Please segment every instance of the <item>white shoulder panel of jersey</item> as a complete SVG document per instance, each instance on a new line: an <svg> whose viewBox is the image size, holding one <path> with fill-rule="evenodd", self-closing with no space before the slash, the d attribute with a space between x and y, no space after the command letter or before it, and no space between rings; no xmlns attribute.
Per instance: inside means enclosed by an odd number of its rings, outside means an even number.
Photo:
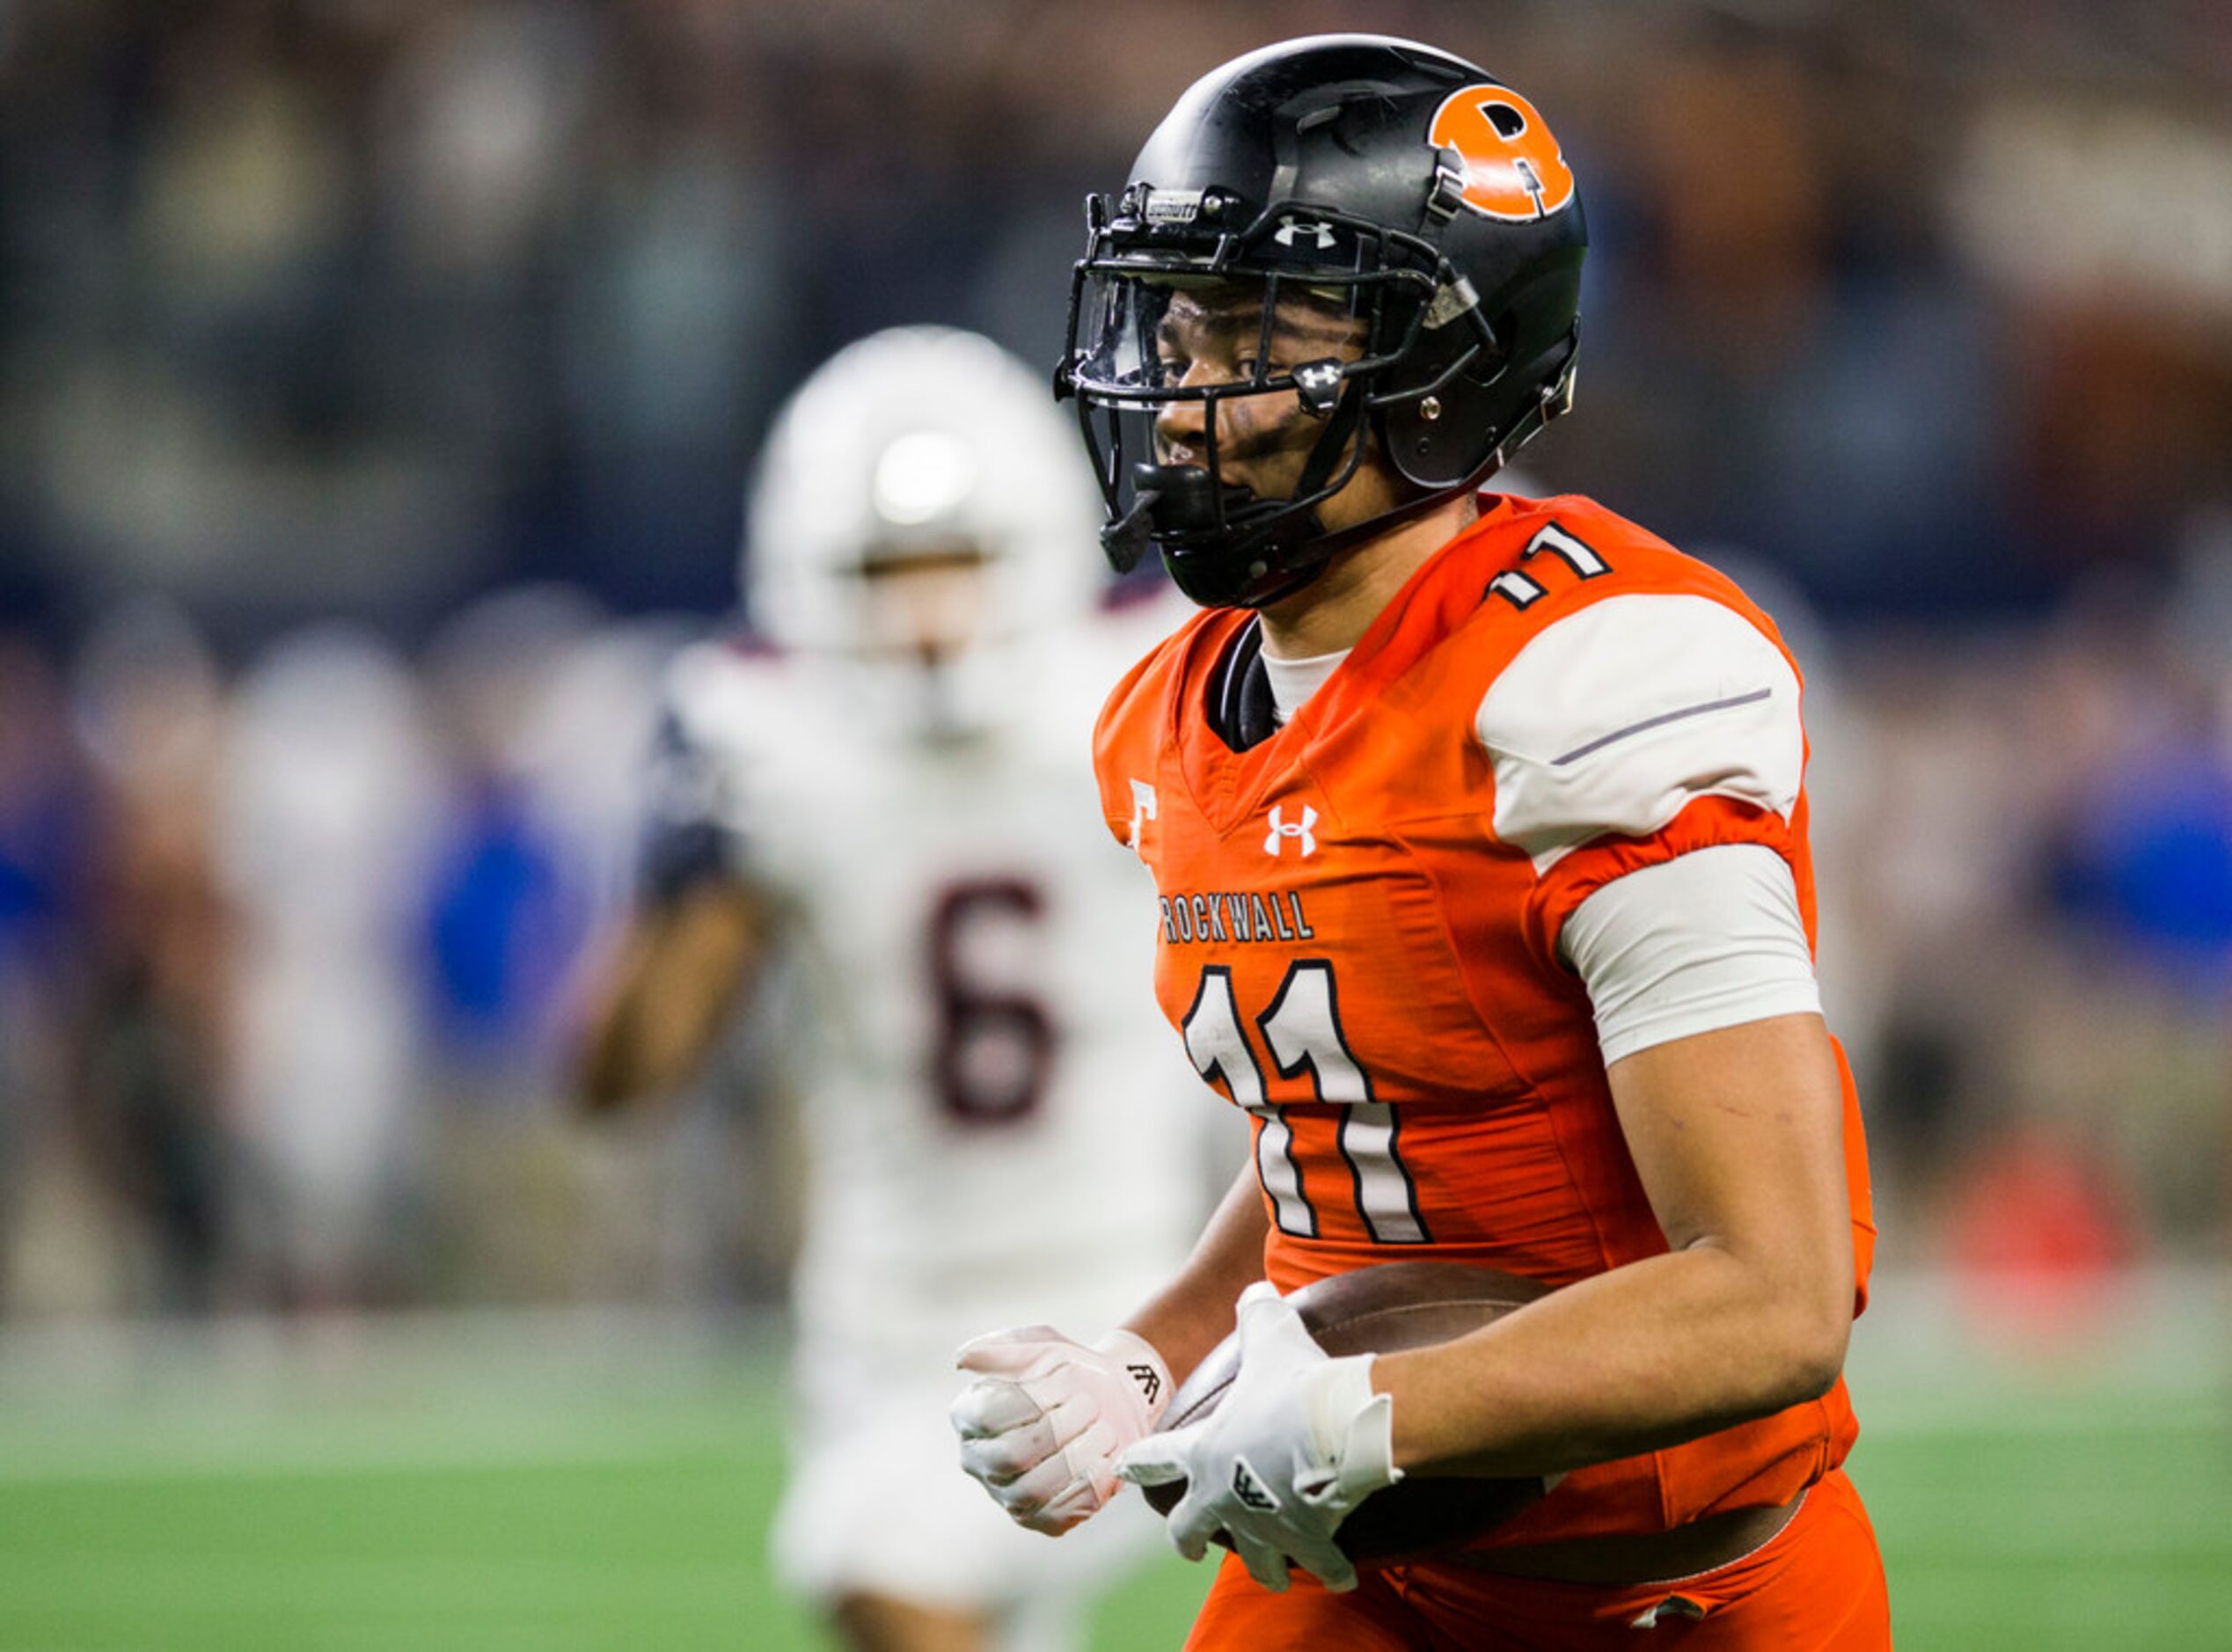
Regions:
<svg viewBox="0 0 2232 1652"><path fill-rule="evenodd" d="M748 749L781 742L801 712L802 687L795 662L783 655L750 654L716 641L693 643L677 653L670 668L666 685L668 707L693 741L716 751Z"/></svg>
<svg viewBox="0 0 2232 1652"><path fill-rule="evenodd" d="M1798 797L1804 759L1798 682L1782 652L1741 614L1707 597L1687 595L1640 593L1606 598L1550 625L1526 646L1490 685L1478 709L1475 728L1492 760L1497 787L1493 827L1499 838L1527 852L1541 872L1580 844L1606 834L1647 837L1672 821L1693 797L1720 794L1755 804L1788 818Z"/></svg>
<svg viewBox="0 0 2232 1652"><path fill-rule="evenodd" d="M841 763L851 749L850 731L831 716L797 660L779 655L748 654L718 642L705 642L682 649L669 669L664 694L670 738L680 749L667 754L696 771L695 785L710 790L699 807L733 831L747 830L789 777L823 764Z"/></svg>
<svg viewBox="0 0 2232 1652"><path fill-rule="evenodd" d="M1134 665L1193 610L1189 603L1180 612L1159 601L1099 612L1040 635L1027 693L1020 697L1013 716L1015 725L1052 742L1048 748L1084 776L1087 790L1091 789L1092 740L1095 722L1111 690Z"/></svg>

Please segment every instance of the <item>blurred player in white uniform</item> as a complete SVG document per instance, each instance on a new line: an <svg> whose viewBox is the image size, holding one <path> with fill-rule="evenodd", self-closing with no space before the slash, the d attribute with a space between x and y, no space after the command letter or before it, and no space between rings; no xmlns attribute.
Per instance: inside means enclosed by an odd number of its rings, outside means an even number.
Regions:
<svg viewBox="0 0 2232 1652"><path fill-rule="evenodd" d="M329 625L289 638L257 662L236 691L219 774L218 860L236 918L233 1109L257 1166L258 1263L289 1302L311 1307L360 1306L393 1282L399 1265L392 1221L418 1153L427 1072L411 950L417 894L424 886L443 785L417 687L400 659L369 634Z"/></svg>
<svg viewBox="0 0 2232 1652"><path fill-rule="evenodd" d="M803 990L803 1014L775 1029L809 1156L803 1250L794 1282L801 1429L775 1546L784 1582L823 1606L848 1645L910 1651L1074 1645L1085 1597L1156 1547L1153 1520L1094 1524L1100 1546L1078 1552L1017 1529L954 1468L947 1421L955 1346L980 1327L1051 1313L1109 1324L1181 1255L1202 1213L1197 1079L1163 1036L1146 982L1156 917L1139 867L1106 840L1086 759L1100 692L1153 620L1100 614L1092 546L1099 497L1041 377L977 335L923 326L880 333L841 352L803 386L777 420L753 492L745 575L757 629L780 653L706 643L677 659L654 796L641 905L594 1026L583 1088L602 1107L689 1085L779 947Z"/></svg>

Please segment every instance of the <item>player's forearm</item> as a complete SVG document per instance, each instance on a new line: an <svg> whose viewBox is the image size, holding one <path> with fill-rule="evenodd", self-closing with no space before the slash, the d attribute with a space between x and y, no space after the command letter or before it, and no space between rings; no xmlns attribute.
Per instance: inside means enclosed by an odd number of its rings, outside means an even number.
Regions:
<svg viewBox="0 0 2232 1652"><path fill-rule="evenodd" d="M653 1007L652 996L638 987L615 1000L596 1018L577 1069L576 1087L581 1103L590 1112L610 1112L639 1099L669 1094L682 1087L696 1071L707 1041L702 1024L685 1023Z"/></svg>
<svg viewBox="0 0 2232 1652"><path fill-rule="evenodd" d="M1182 1382L1200 1361L1234 1327L1234 1305L1245 1287L1263 1276L1262 1256L1268 1221L1252 1167L1244 1168L1228 1190L1178 1275L1126 1321L1124 1327L1145 1339L1163 1357L1176 1381Z"/></svg>
<svg viewBox="0 0 2232 1652"><path fill-rule="evenodd" d="M1677 1444L1821 1395L1840 1371L1850 1323L1848 1284L1840 1311L1825 1309L1836 1283L1794 1283L1782 1269L1761 1266L1710 1243L1631 1264L1566 1288L1465 1339L1437 1348L1379 1356L1372 1371L1375 1388L1394 1397L1394 1461L1408 1472L1497 1475L1549 1473Z"/></svg>
<svg viewBox="0 0 2232 1652"><path fill-rule="evenodd" d="M1818 1014L1792 1012L1669 1041L1622 1057L1606 1071L1623 1137L1670 1251L1566 1287L1455 1344L1381 1360L1373 1375L1392 1395L1399 1465L1486 1473L1543 1473L1667 1446L1815 1398L1833 1384L1850 1330L1855 1264L1840 1066Z"/></svg>
<svg viewBox="0 0 2232 1652"><path fill-rule="evenodd" d="M647 914L623 944L602 1002L593 1014L575 1075L580 1100L591 1110L606 1111L639 1098L671 1094L692 1081L705 1064L755 972L760 948L760 927L756 907L747 893L735 887L709 885L690 894L674 906Z"/></svg>

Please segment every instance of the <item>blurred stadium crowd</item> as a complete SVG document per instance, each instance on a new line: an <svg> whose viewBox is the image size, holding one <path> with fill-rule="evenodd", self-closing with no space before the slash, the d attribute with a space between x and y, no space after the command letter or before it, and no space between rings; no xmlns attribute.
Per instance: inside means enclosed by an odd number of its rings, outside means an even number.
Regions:
<svg viewBox="0 0 2232 1652"><path fill-rule="evenodd" d="M1051 363L1086 187L1108 186L1192 69L1278 36L1356 26L1431 39L1520 77L1571 144L1593 231L1581 412L1529 455L1542 490L1583 489L1743 574L1810 664L1828 997L1862 1073L1892 1256L2067 1270L2221 1245L2232 1170L2232 13L2207 0L1511 4L1251 4L511 0L11 0L0 25L0 1311L762 1294L781 1276L780 1143L701 1108L672 1132L594 1134L565 1117L557 1081L583 952L627 886L635 774L666 654L732 603L739 486L768 412L817 360L876 325L950 320Z"/></svg>

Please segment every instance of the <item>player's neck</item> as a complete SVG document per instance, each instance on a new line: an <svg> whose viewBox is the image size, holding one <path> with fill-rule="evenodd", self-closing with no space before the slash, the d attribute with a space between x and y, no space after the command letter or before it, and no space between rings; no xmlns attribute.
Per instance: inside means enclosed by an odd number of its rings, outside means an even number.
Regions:
<svg viewBox="0 0 2232 1652"><path fill-rule="evenodd" d="M1262 609L1263 649L1267 654L1284 659L1308 659L1351 648L1395 594L1424 562L1472 523L1479 514L1474 495L1466 492L1418 516L1335 557L1321 575L1300 591Z"/></svg>

